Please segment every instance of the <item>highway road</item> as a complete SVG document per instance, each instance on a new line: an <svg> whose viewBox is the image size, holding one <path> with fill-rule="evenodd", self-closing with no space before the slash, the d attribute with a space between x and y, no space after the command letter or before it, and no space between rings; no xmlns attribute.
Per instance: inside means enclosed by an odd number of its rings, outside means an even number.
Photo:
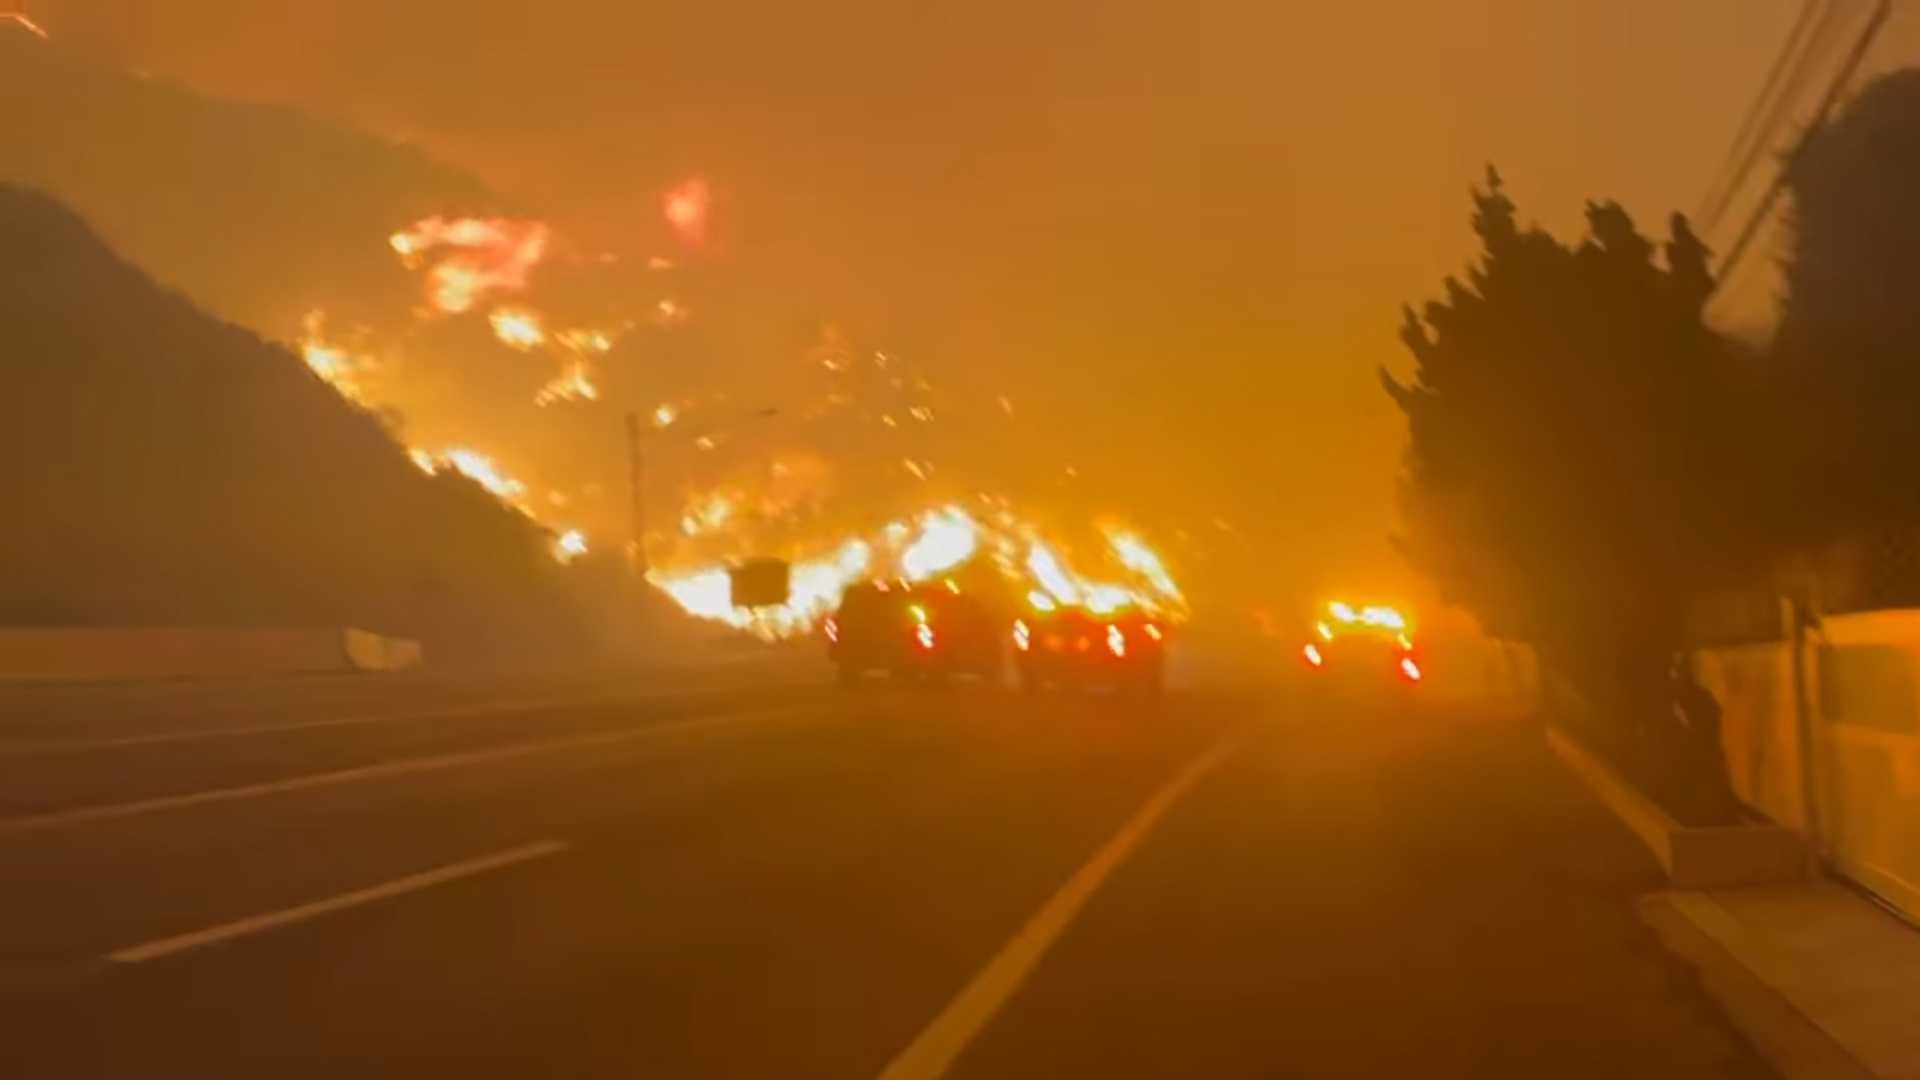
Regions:
<svg viewBox="0 0 1920 1080"><path fill-rule="evenodd" d="M592 676L350 678L110 690L0 691L0 1077L872 1077L1769 1076L1682 966L1634 918L1632 900L1659 880L1635 842L1549 758L1528 720L1395 694L1364 698L1249 682L1192 685L1154 703L1091 695L1027 697L983 686L836 690L812 662L788 660Z"/></svg>

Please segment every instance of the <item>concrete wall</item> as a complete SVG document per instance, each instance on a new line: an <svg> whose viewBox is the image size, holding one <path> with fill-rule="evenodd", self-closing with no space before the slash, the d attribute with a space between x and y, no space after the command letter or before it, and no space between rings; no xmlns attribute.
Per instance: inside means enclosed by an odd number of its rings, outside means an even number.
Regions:
<svg viewBox="0 0 1920 1080"><path fill-rule="evenodd" d="M1815 684L1809 689L1817 722L1817 784L1821 806L1821 831L1830 859L1847 874L1912 914L1920 917L1920 609L1828 616L1815 643L1818 655Z"/></svg>
<svg viewBox="0 0 1920 1080"><path fill-rule="evenodd" d="M1423 695L1433 699L1464 703L1487 703L1529 708L1537 702L1540 691L1539 673L1532 649L1524 645L1461 635L1422 639L1419 659L1425 674Z"/></svg>
<svg viewBox="0 0 1920 1080"><path fill-rule="evenodd" d="M1822 854L1833 866L1914 916L1920 917L1920 609L1828 616L1809 638L1804 659L1812 768L1804 773L1789 644L1771 644L1709 650L1696 654L1696 671L1723 706L1723 739L1736 791L1751 805L1783 824L1811 831ZM1810 785L1815 796L1811 814L1802 793Z"/></svg>
<svg viewBox="0 0 1920 1080"><path fill-rule="evenodd" d="M104 629L0 629L0 681L78 682L313 673L359 670L395 670L419 665L423 659L418 642L385 638L359 630L331 628L108 628Z"/></svg>
<svg viewBox="0 0 1920 1080"><path fill-rule="evenodd" d="M1707 650L1694 654L1695 675L1714 695L1723 708L1723 743L1734 790L1747 804L1778 823L1804 830L1807 822L1799 731L1793 683L1791 646L1782 642Z"/></svg>

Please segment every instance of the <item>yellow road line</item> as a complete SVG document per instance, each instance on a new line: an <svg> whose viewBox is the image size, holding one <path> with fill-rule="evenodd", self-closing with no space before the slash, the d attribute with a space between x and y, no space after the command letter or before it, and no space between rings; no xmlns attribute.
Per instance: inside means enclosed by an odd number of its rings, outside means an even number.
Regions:
<svg viewBox="0 0 1920 1080"><path fill-rule="evenodd" d="M336 896L118 950L107 955L109 960L119 963L140 963L297 923L345 909L417 891L505 867L558 854L568 849L567 843L549 840L530 844L489 855L450 864Z"/></svg>
<svg viewBox="0 0 1920 1080"><path fill-rule="evenodd" d="M1013 939L980 971L924 1030L883 1069L879 1080L930 1080L942 1076L1026 980L1043 957L1109 875L1130 855L1176 802L1238 746L1237 740L1222 739L1187 765L1175 777L1153 794L1091 858L1048 900Z"/></svg>

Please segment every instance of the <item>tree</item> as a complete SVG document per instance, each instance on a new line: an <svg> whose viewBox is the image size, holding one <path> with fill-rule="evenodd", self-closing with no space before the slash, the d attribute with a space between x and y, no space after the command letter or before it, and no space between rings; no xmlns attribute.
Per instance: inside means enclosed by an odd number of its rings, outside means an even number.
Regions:
<svg viewBox="0 0 1920 1080"><path fill-rule="evenodd" d="M1491 633L1531 642L1549 664L1604 712L1639 723L1670 768L1685 759L1692 780L1710 780L1699 752L1662 722L1668 702L1667 664L1684 645L1683 615L1689 595L1706 571L1738 553L1740 512L1721 497L1740 468L1738 419L1718 374L1728 346L1702 323L1701 308L1711 288L1706 249L1676 214L1661 267L1650 242L1616 202L1587 204L1587 237L1570 247L1537 227L1521 227L1498 174L1489 169L1484 188L1474 191L1472 223L1483 250L1465 278L1444 281L1445 299L1405 313L1401 334L1417 365L1410 383L1381 372L1385 388L1408 417L1409 443L1401 490L1404 552Z"/></svg>
<svg viewBox="0 0 1920 1080"><path fill-rule="evenodd" d="M1913 479L1920 434L1913 421L1920 401L1920 197L1920 72L1908 68L1872 82L1833 123L1813 133L1786 169L1792 204L1781 323L1773 354L1784 400L1792 405L1795 458L1785 470L1800 541L1816 544L1874 530L1920 524L1920 486Z"/></svg>

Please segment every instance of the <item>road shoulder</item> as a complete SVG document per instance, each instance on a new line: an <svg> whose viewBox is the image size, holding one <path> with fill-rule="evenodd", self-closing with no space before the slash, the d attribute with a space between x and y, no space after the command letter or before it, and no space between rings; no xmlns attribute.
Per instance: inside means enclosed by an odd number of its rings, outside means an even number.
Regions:
<svg viewBox="0 0 1920 1080"><path fill-rule="evenodd" d="M1741 1032L1786 1079L1920 1078L1920 1027L1913 1024L1913 1002L1920 999L1920 933L1845 886L1793 872L1799 840L1782 828L1686 830L1676 825L1616 773L1573 741L1548 727L1546 740L1559 759L1659 860L1673 888L1641 897L1639 913L1671 952L1689 962ZM1790 844L1770 843L1759 858L1719 859L1719 865L1689 872L1673 852L1677 834L1722 834L1715 840L1739 849L1740 834L1763 831L1790 837Z"/></svg>
<svg viewBox="0 0 1920 1080"><path fill-rule="evenodd" d="M1641 914L1674 952L1695 965L1708 989L1722 1002L1731 1018L1787 1079L1920 1078L1920 1028L1912 1023L1914 1002L1920 999L1920 934L1854 893L1829 881L1794 885L1706 892L1672 891L1653 894L1641 901Z"/></svg>

